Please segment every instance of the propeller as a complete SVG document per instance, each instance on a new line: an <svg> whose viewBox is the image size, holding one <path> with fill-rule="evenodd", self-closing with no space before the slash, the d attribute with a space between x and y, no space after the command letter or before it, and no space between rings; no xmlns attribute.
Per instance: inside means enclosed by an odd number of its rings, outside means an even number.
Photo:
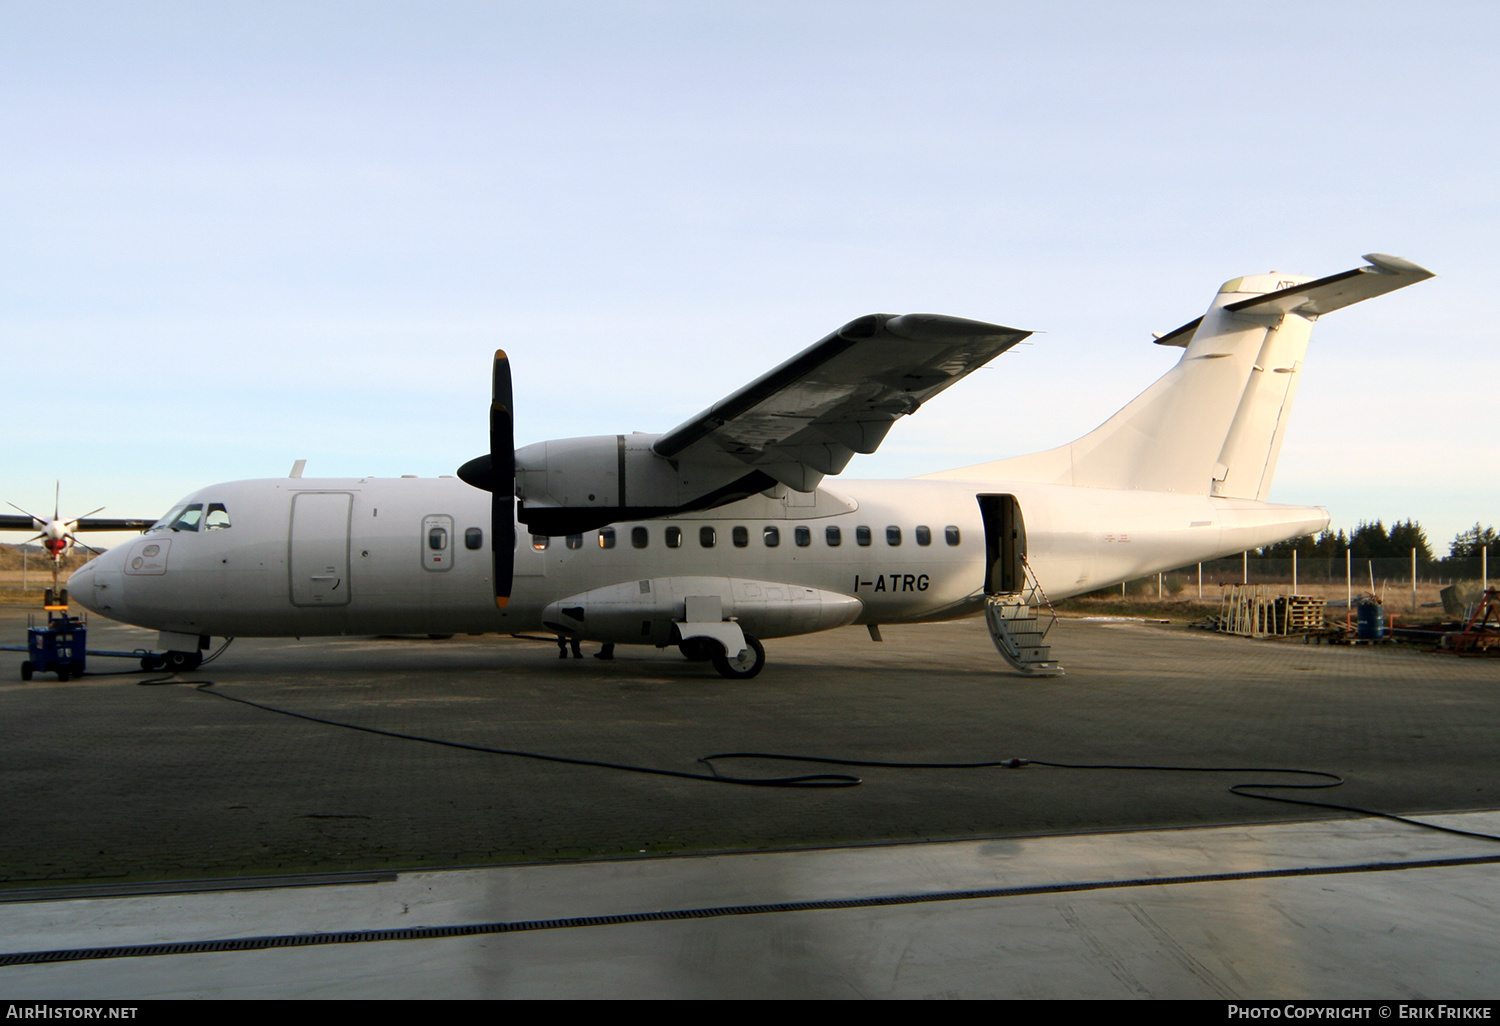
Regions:
<svg viewBox="0 0 1500 1026"><path fill-rule="evenodd" d="M60 515L60 501L55 500L54 516L50 520L38 516L11 503L7 504L31 519L35 528L42 532L22 543L26 544L41 540L54 560L59 559L68 547L75 545L99 555L101 551L81 542L74 533L80 521L101 511L103 506L71 520L64 520ZM60 499L60 482L56 498Z"/></svg>
<svg viewBox="0 0 1500 1026"><path fill-rule="evenodd" d="M492 492L490 538L492 547L495 600L498 608L505 608L511 595L515 546L515 477L513 389L508 357L503 350L496 350L492 378L492 398L489 417L490 453L467 462L456 473L469 485Z"/></svg>

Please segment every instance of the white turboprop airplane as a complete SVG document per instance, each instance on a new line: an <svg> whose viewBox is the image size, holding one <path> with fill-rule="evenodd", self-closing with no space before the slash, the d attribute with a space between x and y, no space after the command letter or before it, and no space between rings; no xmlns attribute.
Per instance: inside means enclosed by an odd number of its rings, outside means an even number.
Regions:
<svg viewBox="0 0 1500 1026"><path fill-rule="evenodd" d="M1369 254L1369 265L1318 280L1274 273L1236 278L1221 287L1204 316L1156 339L1185 350L1175 366L1099 428L1060 448L906 480L821 483L859 453L873 452L894 422L1030 333L936 314L862 316L668 433L561 439L514 449L510 373L504 353L496 353L489 453L462 466L456 479L303 479L299 462L289 478L215 484L187 496L138 540L116 547L70 577L73 599L110 618L158 630L168 667L195 667L211 637L544 632L597 642L678 647L689 659L710 660L726 678L751 678L765 665L761 640L865 623L877 640L879 625L960 618L983 611L998 650L1020 673L1057 673L1029 609L1038 589L1054 599L1316 532L1329 523L1325 509L1266 503L1313 324L1320 315L1431 277L1430 272L1399 258Z"/></svg>

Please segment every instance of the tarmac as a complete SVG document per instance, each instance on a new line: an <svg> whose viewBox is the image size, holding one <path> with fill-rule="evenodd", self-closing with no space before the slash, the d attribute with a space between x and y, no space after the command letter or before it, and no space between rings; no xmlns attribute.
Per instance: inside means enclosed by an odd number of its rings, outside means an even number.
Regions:
<svg viewBox="0 0 1500 1026"><path fill-rule="evenodd" d="M553 904L456 906L423 922L582 918L586 928L464 941L424 938L401 949L427 969L375 985L386 945L354 940L298 961L309 973L261 972L288 953L92 957L46 966L0 965L0 994L297 995L359 993L421 996L446 973L471 981L468 996L608 993L600 981L622 974L614 994L834 996L1245 996L1397 989L1400 995L1495 997L1491 974L1439 966L1492 966L1500 950L1491 925L1500 902L1493 871L1500 843L1444 835L1358 813L1254 800L1228 791L1234 784L1322 782L1270 769L1318 770L1345 780L1336 790L1262 793L1500 829L1495 739L1500 737L1500 663L1390 648L1342 648L1242 639L1125 620L1061 620L1051 639L1067 676L1029 680L1006 673L979 621L887 628L876 644L860 628L767 643L768 667L755 680L730 682L672 652L620 648L614 661L558 659L556 644L507 638L241 640L194 674L92 676L130 663L96 659L82 680L0 684L0 919L0 955L206 935L311 935L333 927L313 908L374 906L335 919L342 929L382 929L402 887L579 895ZM993 763L1013 758L1081 765L1196 767L1208 770L846 767L754 759L715 763L722 775L855 774L859 787L786 789L715 783L702 755L751 752L882 762ZM610 936L594 919L649 910L737 907L739 902L773 909L763 923L825 917L801 958L754 915L615 925ZM1338 936L1366 936L1372 906L1432 949L1400 973L1353 971L1370 953L1340 948ZM1194 931L1161 925L1153 898L1100 897L1099 882L1135 879L1182 878L1169 903L1200 889ZM1019 954L993 933L1025 906L1049 941L1043 962L1001 973ZM94 618L90 648L149 647L155 635ZM979 896L810 910L787 904L976 890ZM721 943L780 953L736 974L710 949ZM888 952L901 936L926 969L900 985ZM451 747L416 738L666 772L679 777ZM944 935L989 937L984 958L945 956ZM1312 868L1341 865L1344 901L1330 901ZM25 611L0 610L0 643L23 641ZM1043 966L1069 953L1089 974L1068 984ZM1265 932L1302 960L1243 954ZM632 964L636 943L667 943L674 956ZM1042 883L1072 887L1067 900L1026 891ZM1084 905L1130 928L1102 931ZM1282 909L1244 920L1238 907ZM817 887L791 886L814 866ZM184 902L219 911L185 916Z"/></svg>

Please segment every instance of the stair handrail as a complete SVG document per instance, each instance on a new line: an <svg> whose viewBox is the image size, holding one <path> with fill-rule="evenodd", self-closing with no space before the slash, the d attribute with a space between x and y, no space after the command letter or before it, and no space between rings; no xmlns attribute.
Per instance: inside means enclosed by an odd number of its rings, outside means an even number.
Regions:
<svg viewBox="0 0 1500 1026"><path fill-rule="evenodd" d="M1041 584L1039 579L1023 552L1020 559L1031 593L1028 599L1028 604L1034 604L1034 598L1039 595L1048 610L1051 617L1041 635L1044 640L1059 616Z"/></svg>

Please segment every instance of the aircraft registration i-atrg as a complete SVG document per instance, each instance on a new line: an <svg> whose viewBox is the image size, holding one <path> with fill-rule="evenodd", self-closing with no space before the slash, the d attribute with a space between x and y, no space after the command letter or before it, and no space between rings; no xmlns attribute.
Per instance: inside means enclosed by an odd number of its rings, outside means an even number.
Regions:
<svg viewBox="0 0 1500 1026"><path fill-rule="evenodd" d="M1178 364L1098 428L1056 449L906 480L823 483L859 453L873 453L895 421L1026 337L1029 332L936 314L860 317L668 433L572 438L514 448L510 371L504 352L495 355L489 453L460 467L457 479L308 479L300 477L216 484L189 495L136 541L117 547L71 576L73 599L110 618L157 630L170 667L194 667L211 637L540 631L597 642L675 647L732 678L752 677L766 662L761 640L831 629L952 619L983 612L1000 653L1021 673L1061 672L1026 624L1036 589L1055 599L1312 533L1329 523L1325 509L1266 503L1314 322L1326 313L1432 276L1399 257L1368 255L1369 265L1319 280L1273 273L1236 278L1221 287L1204 316L1156 339L1184 350Z"/></svg>

